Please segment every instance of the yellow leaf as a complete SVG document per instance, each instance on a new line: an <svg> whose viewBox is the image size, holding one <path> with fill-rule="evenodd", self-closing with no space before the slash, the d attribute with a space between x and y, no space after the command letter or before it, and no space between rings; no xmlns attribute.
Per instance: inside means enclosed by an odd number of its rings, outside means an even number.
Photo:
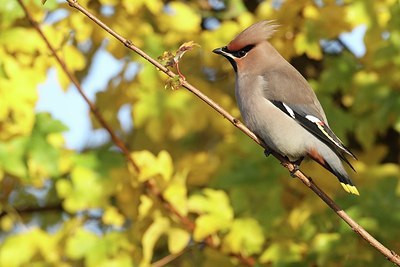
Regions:
<svg viewBox="0 0 400 267"><path fill-rule="evenodd" d="M149 211L150 211L153 205L153 202L151 198L145 195L141 195L140 198L140 202L138 210L139 210L139 214L138 218L140 219L144 219L145 218L149 215Z"/></svg>
<svg viewBox="0 0 400 267"><path fill-rule="evenodd" d="M151 152L144 150L145 151L140 151L132 153L132 156L134 160L138 165L141 171L138 177L139 181L146 181L154 176L159 175L166 181L170 181L173 171L173 165L171 157L167 151L161 151L156 158Z"/></svg>
<svg viewBox="0 0 400 267"><path fill-rule="evenodd" d="M189 198L189 211L197 213L201 215L196 219L196 227L194 233L194 239L198 241L202 240L207 236L221 230L225 230L231 224L233 217L233 210L229 203L229 199L225 192L221 190L205 189L203 191L203 195L194 195Z"/></svg>
<svg viewBox="0 0 400 267"><path fill-rule="evenodd" d="M353 1L346 9L346 21L349 21L353 26L357 26L361 24L365 24L369 26L371 22L371 18L368 12L366 5L366 3L362 1Z"/></svg>
<svg viewBox="0 0 400 267"><path fill-rule="evenodd" d="M35 114L33 111L37 98L37 91L33 89L39 81L40 75L37 75L32 69L21 68L21 66L15 62L10 61L11 66L6 64L9 68L17 68L11 72L13 73L9 79L4 79L0 77L0 98L2 101L0 107L0 140L6 140L13 136L24 135L30 133L33 127L35 120ZM25 90L28 88L32 88L32 90ZM19 76L15 76L17 72ZM24 80L20 78L24 76Z"/></svg>
<svg viewBox="0 0 400 267"><path fill-rule="evenodd" d="M2 231L7 232L11 230L14 226L14 221L11 215L5 215L0 221L0 226L2 230Z"/></svg>
<svg viewBox="0 0 400 267"><path fill-rule="evenodd" d="M11 236L2 242L0 252L0 262L2 266L7 266L14 267L21 266L24 264L28 264L30 260L35 254L37 249L35 245L30 242L28 237L30 233L25 233L23 234L15 235ZM21 253L22 250L25 253Z"/></svg>
<svg viewBox="0 0 400 267"><path fill-rule="evenodd" d="M124 216L114 207L112 206L108 206L104 212L102 216L102 220L104 224L109 225L120 227L124 224L125 220Z"/></svg>
<svg viewBox="0 0 400 267"><path fill-rule="evenodd" d="M251 218L247 218L245 219L238 219L234 220L231 226L229 233L225 237L223 241L223 250L227 252L236 253L243 255L251 255L260 252L265 239L262 228L256 220Z"/></svg>
<svg viewBox="0 0 400 267"><path fill-rule="evenodd" d="M189 242L191 237L189 233L186 231L180 228L171 228L168 232L168 244L169 252L173 254L179 253L180 252L187 246Z"/></svg>
<svg viewBox="0 0 400 267"><path fill-rule="evenodd" d="M79 229L74 229L74 233L67 240L66 245L65 252L67 256L73 259L78 259L82 258L90 251L95 247L97 242L99 241L97 236L93 233L81 228L77 228Z"/></svg>
<svg viewBox="0 0 400 267"><path fill-rule="evenodd" d="M315 249L314 250L322 253L326 253L330 251L331 251L331 249L335 247L337 242L340 238L340 234L336 233L320 233L315 236L313 241L311 246Z"/></svg>
<svg viewBox="0 0 400 267"><path fill-rule="evenodd" d="M157 158L159 171L163 178L167 181L169 181L171 178L173 171L173 164L172 159L170 155L167 151L164 150L159 153Z"/></svg>
<svg viewBox="0 0 400 267"><path fill-rule="evenodd" d="M315 5L311 4L305 7L303 11L304 17L308 19L312 19L316 20L319 19L320 15L320 13L318 9Z"/></svg>
<svg viewBox="0 0 400 267"><path fill-rule="evenodd" d="M69 20L65 20L65 24L68 24L64 26L66 30L71 31L71 29L79 29L79 31L73 31L76 41L81 42L87 41L92 35L95 28L90 26L87 22L88 22L86 17L81 15L82 14L74 12L69 15Z"/></svg>
<svg viewBox="0 0 400 267"><path fill-rule="evenodd" d="M318 42L309 40L305 34L304 33L300 33L296 36L295 41L295 45L296 53L300 55L304 53L310 58L317 60L321 59L322 58L322 54L320 46Z"/></svg>
<svg viewBox="0 0 400 267"><path fill-rule="evenodd" d="M70 71L71 70L82 70L85 66L86 60L82 53L75 47L73 46L68 45L63 48L62 55Z"/></svg>
<svg viewBox="0 0 400 267"><path fill-rule="evenodd" d="M275 11L271 2L267 1L262 1L258 6L256 12L258 18L271 18L275 12Z"/></svg>
<svg viewBox="0 0 400 267"><path fill-rule="evenodd" d="M221 230L225 230L230 227L231 220L219 216L215 214L205 214L207 215L202 215L198 217L195 221L196 226L193 235L194 240L197 241L201 241L208 236L216 233Z"/></svg>
<svg viewBox="0 0 400 267"><path fill-rule="evenodd" d="M61 67L57 64L55 67L57 75L57 79L59 84L61 88L65 91L67 90L69 85L71 82L70 80Z"/></svg>
<svg viewBox="0 0 400 267"><path fill-rule="evenodd" d="M139 167L141 171L139 177L138 176L139 181L145 181L147 180L158 173L158 171L156 167L155 168L156 162L156 157L150 152L146 150L142 150L144 151L139 151L132 153L132 156L134 160Z"/></svg>
<svg viewBox="0 0 400 267"><path fill-rule="evenodd" d="M112 181L107 179L103 179L98 173L91 169L83 167L75 167L71 173L71 185L69 185L65 182L62 182L57 188L61 194L64 194L65 199L63 203L64 208L70 212L75 212L83 209L100 207L106 204L110 195L114 189ZM87 193L89 189L91 193Z"/></svg>
<svg viewBox="0 0 400 267"><path fill-rule="evenodd" d="M129 0L123 0L122 3L124 7L128 14L133 14L139 11L139 9L145 6L154 14L158 14L163 11L162 10L163 6L163 2L159 0L150 0L152 1L146 0L137 0L133 1Z"/></svg>
<svg viewBox="0 0 400 267"><path fill-rule="evenodd" d="M297 244L293 242L287 242L283 243L274 243L266 249L260 257L260 263L275 262L288 263L295 262L299 262L302 260L302 256L305 252L306 246L302 244Z"/></svg>
<svg viewBox="0 0 400 267"><path fill-rule="evenodd" d="M56 189L58 196L62 198L66 198L70 193L72 191L72 187L71 182L66 179L58 179L56 183Z"/></svg>
<svg viewBox="0 0 400 267"><path fill-rule="evenodd" d="M158 16L159 25L161 29L166 32L170 31L174 31L185 34L198 32L200 30L201 18L200 14L196 12L187 4L183 2L173 1L169 2L166 8L166 12L163 12L161 16Z"/></svg>
<svg viewBox="0 0 400 267"><path fill-rule="evenodd" d="M65 45L58 54L65 62L68 70L72 72L83 69L85 65L85 58L79 50L73 46L67 45ZM61 87L65 90L67 90L69 85L71 82L67 75L65 74L63 69L57 63L56 68L58 75L58 80L60 84Z"/></svg>
<svg viewBox="0 0 400 267"><path fill-rule="evenodd" d="M142 259L140 263L140 266L148 266L152 260L154 247L159 238L169 230L170 224L169 220L166 218L159 215L144 233L142 239L143 255Z"/></svg>
<svg viewBox="0 0 400 267"><path fill-rule="evenodd" d="M300 206L300 207L293 209L290 214L289 217L288 221L291 226L295 229L297 229L303 225L304 223L309 217L311 213L311 210L309 209L305 209L304 207Z"/></svg>
<svg viewBox="0 0 400 267"><path fill-rule="evenodd" d="M56 244L56 240L54 236L51 236L39 229L35 228L21 234L11 236L2 242L0 252L0 262L1 266L5 266L12 267L22 266L31 263L34 257L42 258L46 261L51 265L59 260L59 256L55 248ZM25 253L21 253L22 250Z"/></svg>
<svg viewBox="0 0 400 267"><path fill-rule="evenodd" d="M175 208L181 215L186 216L188 212L187 189L186 185L186 181L187 173L179 173L181 174L176 174L166 188L163 193L164 198L175 207Z"/></svg>
<svg viewBox="0 0 400 267"><path fill-rule="evenodd" d="M208 213L215 214L223 218L230 220L233 218L233 211L231 205L230 207L229 198L225 192L221 190L216 190L207 188L202 191L204 195L194 195L189 198L189 211L201 214Z"/></svg>

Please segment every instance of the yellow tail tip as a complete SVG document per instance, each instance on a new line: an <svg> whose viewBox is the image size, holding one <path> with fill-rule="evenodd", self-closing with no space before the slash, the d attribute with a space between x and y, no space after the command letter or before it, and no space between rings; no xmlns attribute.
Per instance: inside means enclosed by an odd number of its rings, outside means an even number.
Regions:
<svg viewBox="0 0 400 267"><path fill-rule="evenodd" d="M345 191L352 194L360 196L358 195L360 195L358 190L357 189L354 185L352 185L341 183L342 186Z"/></svg>

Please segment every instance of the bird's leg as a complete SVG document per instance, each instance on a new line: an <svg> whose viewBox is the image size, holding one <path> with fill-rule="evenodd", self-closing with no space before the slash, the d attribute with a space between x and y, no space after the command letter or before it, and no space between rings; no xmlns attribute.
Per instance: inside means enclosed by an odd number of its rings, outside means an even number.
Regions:
<svg viewBox="0 0 400 267"><path fill-rule="evenodd" d="M295 174L300 168L300 165L304 158L305 157L302 157L297 160L293 162L290 162L293 164L294 168L291 172L290 170L290 173L291 177L295 178L296 177Z"/></svg>

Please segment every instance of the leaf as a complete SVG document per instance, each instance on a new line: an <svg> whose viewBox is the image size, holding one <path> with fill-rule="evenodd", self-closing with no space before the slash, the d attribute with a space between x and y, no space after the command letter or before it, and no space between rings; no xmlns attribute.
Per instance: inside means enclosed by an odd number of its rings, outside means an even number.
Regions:
<svg viewBox="0 0 400 267"><path fill-rule="evenodd" d="M151 208L153 207L153 201L149 196L145 195L141 195L140 198L139 213L138 217L139 219L143 219L149 216Z"/></svg>
<svg viewBox="0 0 400 267"><path fill-rule="evenodd" d="M321 49L319 43L315 40L311 40L307 37L305 33L300 33L296 36L294 46L295 44L296 53L300 55L304 53L306 53L308 57L313 59L318 60L322 58L322 54Z"/></svg>
<svg viewBox="0 0 400 267"><path fill-rule="evenodd" d="M228 233L223 240L222 246L223 250L229 253L235 253L248 256L260 252L265 239L262 228L256 220L251 218L245 218L243 219L235 219L232 224Z"/></svg>
<svg viewBox="0 0 400 267"><path fill-rule="evenodd" d="M41 133L42 134L61 133L68 130L68 127L60 121L52 118L52 117L49 113L44 112L36 114L35 130Z"/></svg>
<svg viewBox="0 0 400 267"><path fill-rule="evenodd" d="M225 218L222 218L215 214L203 214L205 215L200 215L195 221L196 227L193 234L193 239L198 242L202 241L203 240L208 236L215 234L219 231L223 231L228 229L230 226L231 222L232 221Z"/></svg>
<svg viewBox="0 0 400 267"><path fill-rule="evenodd" d="M155 219L151 225L147 228L143 235L142 239L143 255L142 259L140 263L140 266L146 266L151 262L153 255L154 247L156 243L161 236L167 232L170 227L170 223L168 219L159 215Z"/></svg>
<svg viewBox="0 0 400 267"><path fill-rule="evenodd" d="M8 238L2 243L0 251L0 263L5 266L19 266L28 264L33 261L34 257L41 258L45 261L49 263L55 262L60 258L55 248L55 238L49 235L43 231L37 228L33 228L23 234L14 235ZM20 249L25 250L22 254Z"/></svg>
<svg viewBox="0 0 400 267"><path fill-rule="evenodd" d="M197 213L201 215L195 220L196 226L193 236L196 241L199 241L203 239L207 236L215 233L220 230L224 230L228 228L232 222L233 216L233 212L232 208L229 203L229 199L225 192L220 190L204 189L203 191L203 195L194 195L189 198L189 211Z"/></svg>
<svg viewBox="0 0 400 267"><path fill-rule="evenodd" d="M170 181L173 171L173 165L171 157L167 151L162 151L155 157L151 152L143 150L145 151L140 151L132 153L132 157L141 170L139 177L139 181L145 181L155 176L159 175L166 181Z"/></svg>
<svg viewBox="0 0 400 267"><path fill-rule="evenodd" d="M199 14L195 12L186 4L182 2L174 1L170 1L166 7L166 12L163 12L161 16L158 16L158 24L162 31L173 31L177 32L181 34L186 34L198 32L200 29L201 18Z"/></svg>
<svg viewBox="0 0 400 267"><path fill-rule="evenodd" d="M260 257L260 262L263 263L272 262L277 264L301 262L303 258L302 255L304 252L306 247L302 244L297 244L291 241L287 242L281 243L275 243L271 245L264 251Z"/></svg>
<svg viewBox="0 0 400 267"><path fill-rule="evenodd" d="M114 188L112 180L105 179L93 170L84 167L76 166L71 173L71 182L70 186L67 182L61 182L57 183L57 187L60 197L64 197L63 206L66 210L73 213L82 210L90 208L98 208L104 206L108 201L109 195L113 192ZM88 189L90 189L90 194L88 194ZM68 191L70 193L65 196Z"/></svg>
<svg viewBox="0 0 400 267"><path fill-rule="evenodd" d="M102 220L104 224L109 225L111 225L117 227L122 227L125 221L125 219L123 215L118 211L116 207L112 206L108 206L105 210L102 216Z"/></svg>
<svg viewBox="0 0 400 267"><path fill-rule="evenodd" d="M331 251L331 250L337 243L341 236L337 233L318 233L314 238L312 244L312 248L316 251L320 252L324 252Z"/></svg>
<svg viewBox="0 0 400 267"><path fill-rule="evenodd" d="M4 171L10 174L23 179L28 179L28 169L25 160L25 154L27 143L28 142L27 138L16 138L6 143L0 142L0 163Z"/></svg>
<svg viewBox="0 0 400 267"><path fill-rule="evenodd" d="M170 253L172 254L176 254L180 252L184 249L186 248L189 243L191 236L187 231L180 228L172 228L168 230L168 248Z"/></svg>
<svg viewBox="0 0 400 267"><path fill-rule="evenodd" d="M77 229L73 235L68 238L66 245L66 253L70 258L75 259L82 259L86 255L95 247L97 242L98 242L98 237L94 234L84 229L80 228L78 229Z"/></svg>
<svg viewBox="0 0 400 267"><path fill-rule="evenodd" d="M178 211L180 215L185 216L187 215L188 211L187 189L186 184L187 173L179 173L175 175L174 175L172 179L165 190L163 191L163 195L166 200Z"/></svg>

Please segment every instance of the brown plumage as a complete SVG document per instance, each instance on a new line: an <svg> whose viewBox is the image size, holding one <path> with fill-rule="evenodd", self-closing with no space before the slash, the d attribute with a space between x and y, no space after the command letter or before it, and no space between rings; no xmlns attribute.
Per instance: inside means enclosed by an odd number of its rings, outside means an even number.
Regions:
<svg viewBox="0 0 400 267"><path fill-rule="evenodd" d="M227 46L228 49L232 51L237 51L244 47L270 39L278 26L274 21L261 21L261 22L254 24L248 28L235 37Z"/></svg>

